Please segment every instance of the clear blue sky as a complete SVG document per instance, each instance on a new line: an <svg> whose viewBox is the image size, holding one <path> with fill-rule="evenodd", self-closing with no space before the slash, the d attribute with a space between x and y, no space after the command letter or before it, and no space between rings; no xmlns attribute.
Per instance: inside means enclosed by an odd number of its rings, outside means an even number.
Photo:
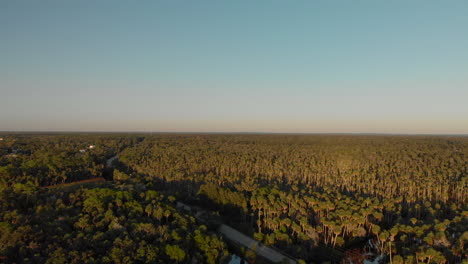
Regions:
<svg viewBox="0 0 468 264"><path fill-rule="evenodd" d="M468 1L439 1L417 0L386 1L380 0L358 1L176 1L40 1L2 0L0 7L0 130L135 131L287 132L446 133L468 134Z"/></svg>

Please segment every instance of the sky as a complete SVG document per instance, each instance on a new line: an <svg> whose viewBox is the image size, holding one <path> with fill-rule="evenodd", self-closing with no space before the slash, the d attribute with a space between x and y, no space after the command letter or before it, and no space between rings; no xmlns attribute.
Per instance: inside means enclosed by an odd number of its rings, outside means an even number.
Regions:
<svg viewBox="0 0 468 264"><path fill-rule="evenodd" d="M64 1L2 0L0 4L0 131L95 131L218 132L333 133L464 134L468 133L468 1L397 0L393 1L374 0L280 1L271 0L243 1L181 1L177 0L155 1Z"/></svg>

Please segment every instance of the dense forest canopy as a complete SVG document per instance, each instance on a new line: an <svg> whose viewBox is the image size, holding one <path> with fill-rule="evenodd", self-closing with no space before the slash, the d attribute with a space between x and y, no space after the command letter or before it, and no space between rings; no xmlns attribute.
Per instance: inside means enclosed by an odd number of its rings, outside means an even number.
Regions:
<svg viewBox="0 0 468 264"><path fill-rule="evenodd" d="M190 179L201 182L217 182L222 185L247 184L258 184L286 186L304 186L308 188L337 187L344 192L356 192L384 198L404 197L409 203L421 200L466 202L466 175L468 168L468 138L411 137L397 136L392 137L376 136L297 136L253 135L251 136L202 136L186 137L182 136L153 138L125 151L120 159L136 168L140 172L165 178L169 181Z"/></svg>
<svg viewBox="0 0 468 264"><path fill-rule="evenodd" d="M165 263L172 262L189 263L194 260L210 263L229 260L230 251L236 251L217 232L187 213L176 209L175 202L180 201L202 207L219 215L224 222L269 246L274 246L300 261L357 263L379 255L382 262L401 263L460 263L466 259L468 232L468 137L442 136L298 135L159 134L151 135L100 134L31 135L10 134L2 136L0 143L0 254L6 262L43 263ZM108 181L100 183L72 185L82 180L104 176ZM106 161L116 155L112 176L106 175ZM252 262L256 256L244 254Z"/></svg>

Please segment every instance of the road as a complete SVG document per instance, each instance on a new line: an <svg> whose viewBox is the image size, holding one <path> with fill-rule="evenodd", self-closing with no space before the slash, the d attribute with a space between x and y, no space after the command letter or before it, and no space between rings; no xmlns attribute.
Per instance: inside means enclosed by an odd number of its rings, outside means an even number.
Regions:
<svg viewBox="0 0 468 264"><path fill-rule="evenodd" d="M117 160L117 155L114 156L110 158L106 161L106 167L109 168L113 167L112 164L112 163L116 158Z"/></svg>
<svg viewBox="0 0 468 264"><path fill-rule="evenodd" d="M255 251L257 255L261 256L270 261L274 263L285 263L296 264L296 261L261 243L245 235L234 229L229 226L222 224L218 229L218 231L230 240L236 243Z"/></svg>

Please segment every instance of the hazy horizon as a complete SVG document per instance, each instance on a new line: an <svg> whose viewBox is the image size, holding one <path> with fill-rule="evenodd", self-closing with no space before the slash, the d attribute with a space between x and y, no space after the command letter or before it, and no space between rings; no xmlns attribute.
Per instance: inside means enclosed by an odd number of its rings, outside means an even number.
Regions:
<svg viewBox="0 0 468 264"><path fill-rule="evenodd" d="M136 3L121 1L39 1L1 1L0 8L0 131L154 132L300 133L413 134L468 135L468 35L468 1L370 1L255 1L220 2L216 1L141 1Z"/></svg>
<svg viewBox="0 0 468 264"><path fill-rule="evenodd" d="M175 131L140 131L136 130L130 131L107 131L103 130L87 131L84 130L80 131L58 130L12 130L10 131L0 131L0 135L6 136L18 134L28 135L30 134L45 135L52 134L50 135L78 134L76 135L85 134L135 134L166 135L170 134L179 135L277 135L318 136L397 136L420 137L468 137L468 134L452 134L434 133L436 134L428 133L369 133L365 132L361 133L357 132L260 132L238 131L215 132L205 131L183 131L179 132Z"/></svg>

